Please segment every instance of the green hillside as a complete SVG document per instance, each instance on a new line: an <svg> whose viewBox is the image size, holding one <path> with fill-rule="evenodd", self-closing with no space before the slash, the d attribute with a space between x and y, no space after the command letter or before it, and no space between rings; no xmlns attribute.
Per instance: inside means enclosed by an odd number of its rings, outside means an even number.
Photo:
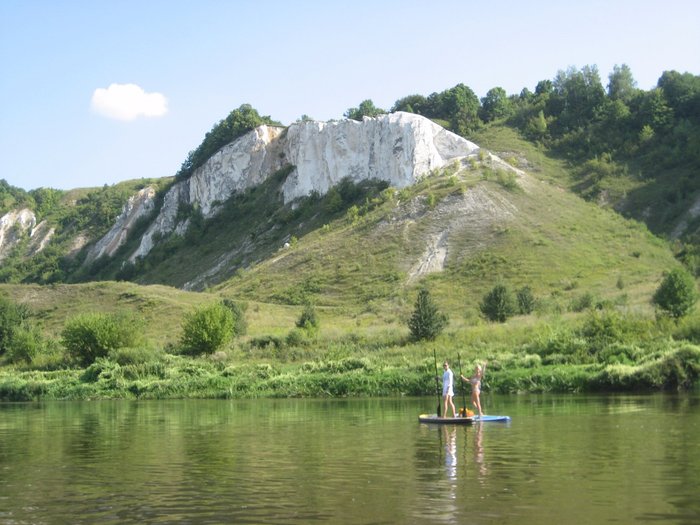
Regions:
<svg viewBox="0 0 700 525"><path fill-rule="evenodd" d="M514 182L503 169L490 167L488 162L464 166L456 172L432 176L416 186L402 191L386 190L369 206L356 209L300 237L292 247L278 249L274 255L216 287L216 291L250 300L295 304L309 298L321 306L377 311L406 311L416 288L426 285L435 292L437 302L452 312L473 312L487 289L500 280L513 288L530 286L551 311L562 311L582 293L590 293L600 300L621 301L644 308L663 271L676 265L668 246L648 232L645 227L585 201L549 182L560 180L566 173L553 161L542 158L547 162L527 161L528 167L536 176ZM432 236L446 228L450 229L444 270L419 279L410 279L411 268L419 261ZM504 209L467 208L471 194L499 203ZM513 160L528 153L511 149ZM616 286L620 279L625 282L623 292Z"/></svg>

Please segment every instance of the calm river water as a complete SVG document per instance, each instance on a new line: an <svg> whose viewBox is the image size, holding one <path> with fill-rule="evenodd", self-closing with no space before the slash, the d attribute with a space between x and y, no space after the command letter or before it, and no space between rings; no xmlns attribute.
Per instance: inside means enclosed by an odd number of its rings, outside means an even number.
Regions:
<svg viewBox="0 0 700 525"><path fill-rule="evenodd" d="M486 413L511 415L511 423L436 427L418 423L418 413L435 411L436 399L309 400L93 402L62 402L0 405L0 524L209 524L242 523L307 524L311 523L360 524L497 523L501 524L700 523L700 395L586 396L579 395L501 396L483 395Z"/></svg>

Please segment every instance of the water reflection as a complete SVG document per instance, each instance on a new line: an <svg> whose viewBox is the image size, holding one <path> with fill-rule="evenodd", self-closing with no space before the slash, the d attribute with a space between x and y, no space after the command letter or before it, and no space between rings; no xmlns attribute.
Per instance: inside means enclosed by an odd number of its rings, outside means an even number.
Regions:
<svg viewBox="0 0 700 525"><path fill-rule="evenodd" d="M57 403L24 406L0 404L0 525L15 523L129 524L166 523L390 524L395 523L513 523L533 525L548 521L570 524L664 520L669 523L698 523L700 484L700 396L541 396L501 397L499 409L513 416L513 425L487 423L470 426L422 425L415 420L426 400L286 400Z"/></svg>
<svg viewBox="0 0 700 525"><path fill-rule="evenodd" d="M474 462L479 473L479 479L482 483L484 481L488 472L487 466L485 461L483 439L483 429L484 423L476 423L473 428L474 432L474 443L473 448Z"/></svg>
<svg viewBox="0 0 700 525"><path fill-rule="evenodd" d="M448 479L453 480L457 478L457 460L456 427L452 426L443 426L445 442L445 468Z"/></svg>
<svg viewBox="0 0 700 525"><path fill-rule="evenodd" d="M482 483L488 475L488 467L485 456L484 443L484 424L478 423L472 426L442 425L438 430L441 446L444 451L444 469L447 480L453 481L458 478L458 465L462 462L464 466L463 470L467 476L473 473ZM458 446L458 438L462 440L461 447Z"/></svg>

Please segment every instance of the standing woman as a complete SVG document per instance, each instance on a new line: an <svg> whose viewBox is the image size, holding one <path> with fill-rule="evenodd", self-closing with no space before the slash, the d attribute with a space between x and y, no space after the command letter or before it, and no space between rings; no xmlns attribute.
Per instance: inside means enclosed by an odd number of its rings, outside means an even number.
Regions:
<svg viewBox="0 0 700 525"><path fill-rule="evenodd" d="M443 416L448 417L447 413L448 404L452 409L453 418L456 417L456 412L453 400L454 391L453 388L453 373L451 370L447 361L445 361L443 365L444 370L443 377L443 395L444 405Z"/></svg>
<svg viewBox="0 0 700 525"><path fill-rule="evenodd" d="M481 383L486 367L486 362L482 365L476 365L474 375L470 378L466 378L460 374L461 380L469 382L471 385L471 401L473 405L477 410L480 417L483 416L480 400Z"/></svg>

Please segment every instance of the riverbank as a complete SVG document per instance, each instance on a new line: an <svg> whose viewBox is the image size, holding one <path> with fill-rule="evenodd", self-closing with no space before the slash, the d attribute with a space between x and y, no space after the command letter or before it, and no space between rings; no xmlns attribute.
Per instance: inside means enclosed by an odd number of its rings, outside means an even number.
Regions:
<svg viewBox="0 0 700 525"><path fill-rule="evenodd" d="M100 359L86 368L69 368L54 370L25 370L9 367L0 368L0 401L105 399L241 398L320 397L428 396L436 394L435 365L432 351L410 347L402 354L399 348L385 354L364 351L362 355L328 358L270 360L240 356L234 359L224 354L197 358L154 352L116 355L109 359ZM662 349L637 353L634 363L627 356L634 352L629 348L619 348L619 353L610 355L605 362L574 363L564 355L516 353L495 353L489 356L489 366L485 380L485 391L498 393L554 392L666 391L689 390L697 387L700 380L700 345L670 342ZM466 376L472 364L452 359L456 367L462 366Z"/></svg>

